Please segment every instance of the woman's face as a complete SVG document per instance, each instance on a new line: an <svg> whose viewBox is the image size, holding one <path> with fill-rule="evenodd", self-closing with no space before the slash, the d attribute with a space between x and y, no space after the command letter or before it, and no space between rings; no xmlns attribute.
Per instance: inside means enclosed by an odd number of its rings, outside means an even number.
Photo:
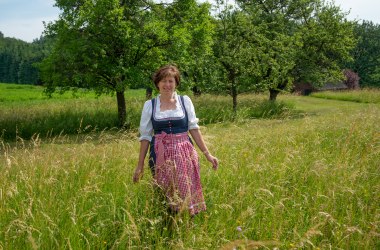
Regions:
<svg viewBox="0 0 380 250"><path fill-rule="evenodd" d="M164 78L157 84L160 94L171 94L175 91L176 87L176 82L174 77L170 76Z"/></svg>

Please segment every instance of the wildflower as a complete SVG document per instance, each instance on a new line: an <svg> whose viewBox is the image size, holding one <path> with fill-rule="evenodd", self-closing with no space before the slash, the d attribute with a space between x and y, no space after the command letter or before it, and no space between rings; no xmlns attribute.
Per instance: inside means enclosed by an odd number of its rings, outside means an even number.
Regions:
<svg viewBox="0 0 380 250"><path fill-rule="evenodd" d="M239 225L236 229L237 231L242 232L242 229Z"/></svg>

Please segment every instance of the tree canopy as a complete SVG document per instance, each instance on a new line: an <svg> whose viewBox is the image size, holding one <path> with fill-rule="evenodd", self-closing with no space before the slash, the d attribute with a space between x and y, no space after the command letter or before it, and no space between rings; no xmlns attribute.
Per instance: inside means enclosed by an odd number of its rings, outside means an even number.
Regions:
<svg viewBox="0 0 380 250"><path fill-rule="evenodd" d="M63 11L58 21L49 24L46 28L46 35L56 39L56 44L51 54L41 65L42 74L48 92L53 92L59 86L63 90L74 88L88 88L93 89L99 94L106 92L116 92L120 124L125 123L126 113L124 92L128 87L147 81L154 70L165 63L176 63L186 62L190 57L190 47L195 44L207 48L207 43L211 42L203 28L207 28L208 12L208 4L199 4L192 0L175 1L171 4L157 3L153 1L85 0L57 0L56 5ZM195 36L197 32L204 35Z"/></svg>
<svg viewBox="0 0 380 250"><path fill-rule="evenodd" d="M345 14L337 7L319 0L273 0L267 1L253 0L249 1L239 0L242 11L249 13L255 25L263 27L260 34L266 42L259 44L263 51L260 62L265 65L261 75L266 87L270 92L270 99L275 100L278 93L282 90L292 88L295 82L306 82L318 86L330 81L336 81L343 78L340 62L350 60L350 51L354 45L354 40L352 30L352 24L345 19Z"/></svg>
<svg viewBox="0 0 380 250"><path fill-rule="evenodd" d="M344 62L345 67L349 68L358 74L360 78L360 82L362 86L369 86L380 87L380 25L369 21L364 21L361 23L355 23L354 32L355 37L358 41L356 47L352 50L351 54L354 60L349 62Z"/></svg>
<svg viewBox="0 0 380 250"><path fill-rule="evenodd" d="M26 82L30 79L42 79L48 93L80 88L94 89L98 94L107 93L116 93L120 124L124 124L126 116L126 106L123 92L128 88L146 87L151 85L150 77L154 70L165 64L173 63L178 65L183 75L183 87L232 96L232 107L236 111L238 94L250 91L270 91L269 99L274 101L280 92L291 90L296 83L319 86L329 82L336 82L343 79L343 69L350 69L359 74L362 85L379 86L380 71L379 62L379 26L369 22L358 23L346 21L346 13L332 3L321 0L236 0L232 6L225 1L217 0L213 6L193 0L158 1L116 0L56 0L56 5L62 11L58 20L46 25L44 38L30 45L21 41L10 40L0 35L0 71L4 82ZM39 67L42 75L34 68L35 63L43 60ZM36 51L27 48L34 47Z"/></svg>

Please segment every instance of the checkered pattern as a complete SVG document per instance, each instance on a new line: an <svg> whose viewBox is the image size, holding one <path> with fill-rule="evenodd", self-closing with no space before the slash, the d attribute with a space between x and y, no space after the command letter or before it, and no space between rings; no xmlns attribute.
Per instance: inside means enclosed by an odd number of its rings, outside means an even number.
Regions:
<svg viewBox="0 0 380 250"><path fill-rule="evenodd" d="M180 211L188 209L191 215L197 214L199 212L206 209L200 180L199 165L199 161L197 153L194 147L190 141L187 132L183 133L175 134L169 134L163 133L155 135L155 143L154 147L156 154L156 167L154 178L158 185L164 192L171 208L176 211Z"/></svg>

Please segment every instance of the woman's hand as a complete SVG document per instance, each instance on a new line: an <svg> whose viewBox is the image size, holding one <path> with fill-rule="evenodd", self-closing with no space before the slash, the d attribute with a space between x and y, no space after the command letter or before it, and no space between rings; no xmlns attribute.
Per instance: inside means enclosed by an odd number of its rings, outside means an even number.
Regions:
<svg viewBox="0 0 380 250"><path fill-rule="evenodd" d="M213 156L209 153L206 153L205 155L207 160L212 163L213 169L215 170L219 169L218 168L219 163L217 158Z"/></svg>
<svg viewBox="0 0 380 250"><path fill-rule="evenodd" d="M144 170L143 166L137 166L135 170L133 178L133 182L135 183L139 182L143 175Z"/></svg>

